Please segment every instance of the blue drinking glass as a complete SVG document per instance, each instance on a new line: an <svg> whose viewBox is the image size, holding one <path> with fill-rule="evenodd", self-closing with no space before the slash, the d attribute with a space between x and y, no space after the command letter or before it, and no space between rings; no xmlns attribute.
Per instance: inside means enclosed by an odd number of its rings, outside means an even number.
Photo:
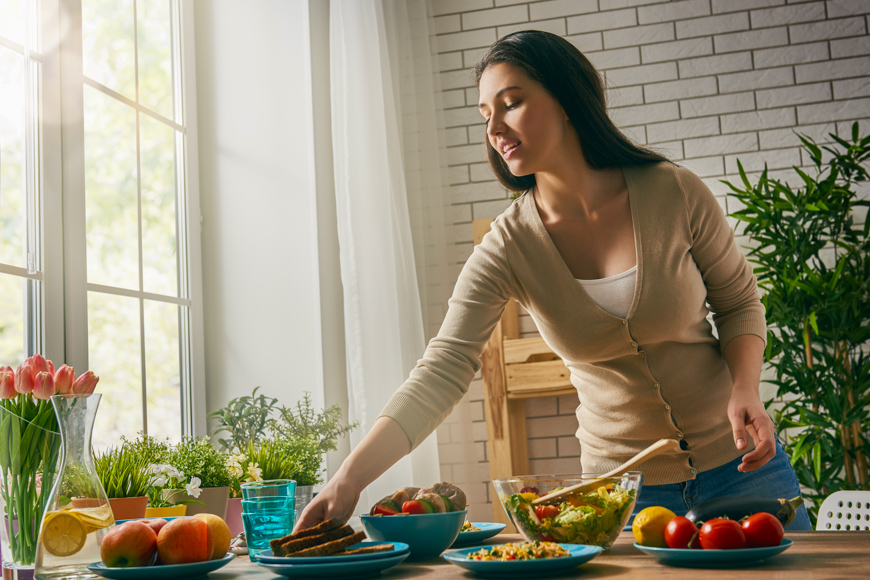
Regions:
<svg viewBox="0 0 870 580"><path fill-rule="evenodd" d="M274 479L272 480L267 480L248 482L242 483L240 487L243 495L243 499L254 499L260 497L270 497L274 498L283 497L295 497L296 481L289 479Z"/></svg>
<svg viewBox="0 0 870 580"><path fill-rule="evenodd" d="M257 552L268 549L270 541L291 534L295 521L294 497L283 497L266 499L262 498L242 500L242 515L249 555L252 561L256 561Z"/></svg>

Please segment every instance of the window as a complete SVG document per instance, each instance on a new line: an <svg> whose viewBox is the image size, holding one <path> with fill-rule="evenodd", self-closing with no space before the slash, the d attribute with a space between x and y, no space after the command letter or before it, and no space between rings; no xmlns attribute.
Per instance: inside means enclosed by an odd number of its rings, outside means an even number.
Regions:
<svg viewBox="0 0 870 580"><path fill-rule="evenodd" d="M185 117L182 9L178 0L0 0L0 95L0 171L0 226L4 232L0 246L0 354L10 364L33 352L46 352L50 358L74 364L80 373L86 366L100 375L101 409L94 433L94 445L104 447L141 431L176 440L193 430L192 400L193 352L192 308L196 300L190 264L198 268L199 257L190 250L188 215L200 215L189 194L187 161L189 145ZM40 131L49 112L40 98L39 57L60 62L64 101L60 123L64 138L56 141L62 156L40 145ZM38 176L53 157L65 159L62 174L63 233L46 232L47 244L41 245L40 230L58 209L48 207ZM60 29L70 31L54 45L55 54L43 56L27 31L39 29L39 14L58 12ZM54 261L66 276L45 274L45 287L62 288L62 324L46 325L43 313L52 311L42 293L44 279L40 264ZM45 344L53 340L67 348L50 353Z"/></svg>
<svg viewBox="0 0 870 580"><path fill-rule="evenodd" d="M42 15L37 3L17 0L0 0L0 97L0 361L0 365L16 366L29 354L42 349L45 342L43 334L45 266L42 212L44 173L55 168L46 167L43 161L44 109L42 96L45 85L43 77L45 56L42 52Z"/></svg>

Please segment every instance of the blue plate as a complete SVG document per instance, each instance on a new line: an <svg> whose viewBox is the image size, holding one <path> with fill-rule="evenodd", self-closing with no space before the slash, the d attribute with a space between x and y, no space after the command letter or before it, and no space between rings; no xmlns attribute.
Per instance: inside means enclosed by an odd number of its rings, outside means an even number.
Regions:
<svg viewBox="0 0 870 580"><path fill-rule="evenodd" d="M506 528L506 524L500 523L478 522L472 522L472 524L481 529L469 531L461 531L451 547L466 546L480 543L484 540L496 535Z"/></svg>
<svg viewBox="0 0 870 580"><path fill-rule="evenodd" d="M235 554L227 553L225 557L220 559L188 564L168 565L123 568L119 567L107 567L101 562L94 563L87 566L89 570L102 577L117 580L152 580L158 577L162 580L173 580L177 579L201 577L226 565L234 558Z"/></svg>
<svg viewBox="0 0 870 580"><path fill-rule="evenodd" d="M569 556L563 557L529 560L502 561L498 560L485 561L469 560L467 555L482 549L477 547L454 550L445 553L441 556L451 563L472 571L478 574L506 576L520 575L530 578L534 578L536 574L547 574L571 569L592 559L604 550L597 546L573 544L558 544L569 552Z"/></svg>
<svg viewBox="0 0 870 580"><path fill-rule="evenodd" d="M353 578L365 575L375 574L399 564L411 554L408 550L394 555L374 559L332 563L306 564L274 564L258 561L257 564L276 574L292 578Z"/></svg>
<svg viewBox="0 0 870 580"><path fill-rule="evenodd" d="M722 550L682 549L661 548L644 546L634 543L635 547L658 559L660 563L673 566L690 567L706 567L715 568L747 566L776 555L788 549L792 544L791 540L783 539L781 545L772 547Z"/></svg>
<svg viewBox="0 0 870 580"><path fill-rule="evenodd" d="M407 554L409 551L409 545L401 542L384 542L364 541L349 547L347 550L385 544L393 544L394 548L392 551L377 552L373 553L348 555L344 556L302 557L294 558L283 556L274 556L271 550L262 550L256 554L256 559L265 563L271 564L294 565L302 564L302 565L326 563L330 564L333 563L376 559L394 556L398 554Z"/></svg>

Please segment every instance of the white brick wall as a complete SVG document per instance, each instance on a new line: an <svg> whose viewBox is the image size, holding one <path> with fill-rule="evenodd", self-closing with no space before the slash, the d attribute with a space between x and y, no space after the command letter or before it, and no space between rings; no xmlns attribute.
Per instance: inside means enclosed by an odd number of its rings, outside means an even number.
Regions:
<svg viewBox="0 0 870 580"><path fill-rule="evenodd" d="M492 42L506 33L526 29L540 29L562 35L586 54L605 76L612 117L631 137L660 150L699 174L731 212L736 208L720 179L736 179L738 158L748 172L760 172L766 162L775 176L791 176L790 166L805 163L794 130L824 141L831 132L847 136L852 120L870 129L870 0L466 0L428 0L435 20L435 46L448 129L446 157L449 161L453 224L450 254L457 260L452 271L455 277L472 248L471 220L498 216L511 201L491 175L483 151L483 128L470 69ZM491 491L486 454L482 380L476 378L463 402L438 431L443 475L469 491L471 518L489 520ZM572 472L579 469L579 446L574 438L576 396L528 401L527 410L532 473ZM520 316L520 331L528 336L537 332L528 315Z"/></svg>

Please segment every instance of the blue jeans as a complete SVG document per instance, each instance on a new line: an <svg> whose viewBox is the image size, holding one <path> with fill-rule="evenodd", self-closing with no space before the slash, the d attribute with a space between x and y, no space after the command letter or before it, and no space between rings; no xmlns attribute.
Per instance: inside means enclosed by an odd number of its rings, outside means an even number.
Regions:
<svg viewBox="0 0 870 580"><path fill-rule="evenodd" d="M661 506L666 507L678 515L683 515L699 503L719 497L761 497L790 499L801 495L797 478L786 453L779 441L776 440L776 455L765 465L757 470L746 473L739 472L737 468L742 461L741 457L717 468L697 474L694 480L673 484L642 486L638 501L633 514L648 506ZM802 505L798 510L794 521L784 529L792 531L812 529L806 508Z"/></svg>

